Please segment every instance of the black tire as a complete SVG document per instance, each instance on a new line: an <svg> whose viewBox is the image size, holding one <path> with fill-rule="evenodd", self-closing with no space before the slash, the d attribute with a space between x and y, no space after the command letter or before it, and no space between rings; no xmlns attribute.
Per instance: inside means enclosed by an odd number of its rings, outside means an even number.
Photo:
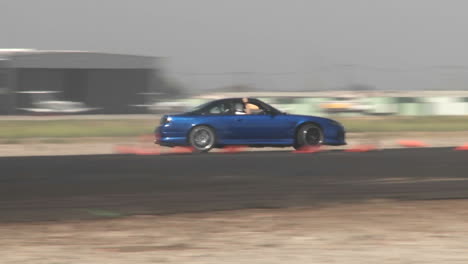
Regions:
<svg viewBox="0 0 468 264"><path fill-rule="evenodd" d="M308 146L320 146L323 142L323 138L324 138L322 129L317 125L312 123L308 123L301 126L300 126L296 133L296 137L294 147L295 149L299 149Z"/></svg>
<svg viewBox="0 0 468 264"><path fill-rule="evenodd" d="M196 126L190 131L189 136L189 144L193 147L195 152L207 152L212 149L215 145L216 141L216 137L215 133L212 128L211 128L207 126Z"/></svg>

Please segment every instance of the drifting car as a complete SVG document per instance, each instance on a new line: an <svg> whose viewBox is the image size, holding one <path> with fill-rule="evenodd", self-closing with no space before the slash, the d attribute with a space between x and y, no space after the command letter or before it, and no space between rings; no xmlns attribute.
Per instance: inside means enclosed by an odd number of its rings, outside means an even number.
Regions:
<svg viewBox="0 0 468 264"><path fill-rule="evenodd" d="M326 118L313 116L297 115L288 114L280 111L258 99L248 97L248 104L254 105L256 110L247 115L246 106L242 98L229 98L211 101L201 105L188 112L177 114L165 115L161 118L159 126L155 130L156 144L172 147L177 146L189 146L198 152L206 152L214 148L219 148L232 145L240 145L254 147L285 147L292 146L297 149L307 146L332 145L345 145L345 129L339 122Z"/></svg>

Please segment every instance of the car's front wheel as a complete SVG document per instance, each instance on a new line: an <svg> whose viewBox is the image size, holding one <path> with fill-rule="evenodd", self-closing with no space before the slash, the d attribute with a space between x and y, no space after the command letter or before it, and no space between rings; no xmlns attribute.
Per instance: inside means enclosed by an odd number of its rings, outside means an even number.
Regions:
<svg viewBox="0 0 468 264"><path fill-rule="evenodd" d="M189 142L196 152L207 152L212 149L215 144L216 139L215 136L215 132L210 127L206 126L197 126L192 129L189 135Z"/></svg>
<svg viewBox="0 0 468 264"><path fill-rule="evenodd" d="M320 146L323 142L323 132L321 128L317 125L315 124L309 123L303 125L297 130L294 148L298 149L309 146Z"/></svg>

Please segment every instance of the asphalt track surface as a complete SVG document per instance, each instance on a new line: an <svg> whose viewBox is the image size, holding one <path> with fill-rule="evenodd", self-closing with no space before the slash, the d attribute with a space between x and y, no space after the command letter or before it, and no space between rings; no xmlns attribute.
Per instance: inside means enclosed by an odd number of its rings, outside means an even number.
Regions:
<svg viewBox="0 0 468 264"><path fill-rule="evenodd" d="M372 199L400 199L407 200L430 199L468 199L468 151L455 151L448 148L400 149L358 153L348 153L340 151L329 151L317 153L298 154L287 152L260 152L163 155L156 156L115 155L59 156L33 157L12 157L0 158L0 222L84 219L111 216L139 214L160 214L248 208L275 208L319 205L324 203L351 202Z"/></svg>

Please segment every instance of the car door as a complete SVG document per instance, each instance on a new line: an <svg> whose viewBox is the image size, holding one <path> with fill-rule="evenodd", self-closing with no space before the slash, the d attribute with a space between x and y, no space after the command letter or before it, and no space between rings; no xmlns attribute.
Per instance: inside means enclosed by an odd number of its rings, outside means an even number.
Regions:
<svg viewBox="0 0 468 264"><path fill-rule="evenodd" d="M276 114L274 115L269 113L259 104L254 103L261 109L258 112L248 115L247 114L235 115L234 122L232 126L233 133L237 139L246 141L246 143L258 144L279 143L279 141L286 139L288 134L288 130L295 125L291 122L288 122L284 115ZM240 99L236 104L242 103Z"/></svg>
<svg viewBox="0 0 468 264"><path fill-rule="evenodd" d="M199 118L199 122L212 126L215 130L219 141L221 141L233 139L232 125L234 122L235 118L232 107L232 100L222 100L212 104L208 105L200 111L201 117Z"/></svg>

